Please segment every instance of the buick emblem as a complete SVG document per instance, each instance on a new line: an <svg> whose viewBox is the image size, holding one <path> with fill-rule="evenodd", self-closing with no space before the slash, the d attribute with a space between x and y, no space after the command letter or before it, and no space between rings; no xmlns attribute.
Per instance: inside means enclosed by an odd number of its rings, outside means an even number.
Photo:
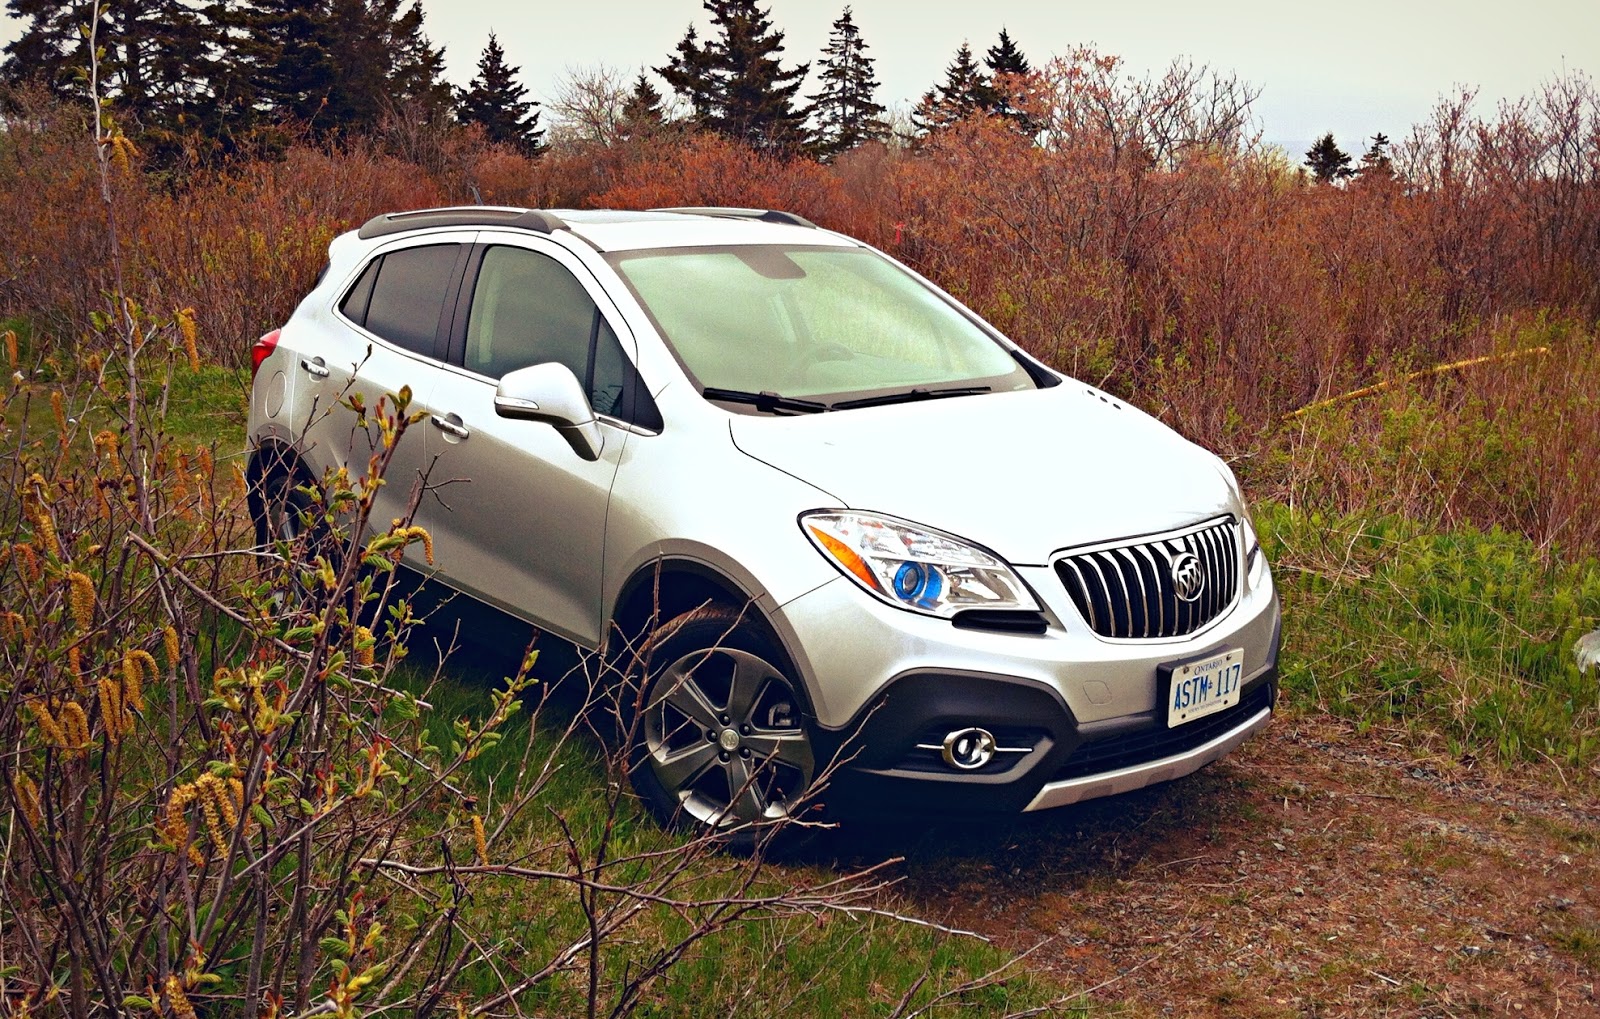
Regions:
<svg viewBox="0 0 1600 1019"><path fill-rule="evenodd" d="M1192 552L1182 551L1170 559L1170 567L1176 595L1182 602L1194 602L1201 596L1205 582L1205 575L1203 566L1199 558Z"/></svg>
<svg viewBox="0 0 1600 1019"><path fill-rule="evenodd" d="M944 763L961 770L975 770L981 768L994 759L997 750L995 737L983 728L971 727L949 733L944 739L941 750Z"/></svg>

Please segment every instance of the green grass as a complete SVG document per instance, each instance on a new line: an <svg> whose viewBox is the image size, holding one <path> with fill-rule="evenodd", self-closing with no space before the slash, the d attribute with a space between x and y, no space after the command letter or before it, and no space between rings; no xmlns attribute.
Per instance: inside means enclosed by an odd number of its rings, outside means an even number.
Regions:
<svg viewBox="0 0 1600 1019"><path fill-rule="evenodd" d="M655 987L638 1015L659 1019L707 1015L888 1016L917 981L927 978L911 1000L919 1004L1007 963L1009 955L986 944L883 917L833 914L819 917L759 918L735 926L701 943ZM498 859L535 859L561 838L554 814L566 818L581 842L592 843L604 821L607 776L598 742L586 732L555 752L556 776L534 806L521 814L491 852ZM583 935L582 921L569 886L490 877L477 884L464 921L515 946L508 956L535 964ZM571 714L558 692L531 728L526 710L511 723L502 742L472 761L456 781L492 802L509 789L511 776L531 743L533 761L543 761ZM450 678L430 689L429 733L433 741L447 746L455 717L479 717L486 709L493 674L477 669L447 669ZM1017 968L1002 981L963 996L943 1012L987 1017L1062 999L1069 990ZM631 798L626 796L615 833L612 856L667 850L677 837L659 830ZM637 941L608 960L613 979L657 945L686 929L684 919L659 908L626 936ZM575 975L554 980L526 997L523 1007L549 1014L577 1014L582 1008L583 981ZM799 882L828 880L839 875L828 864L771 863L752 891L770 893ZM714 856L698 861L693 885L704 894L731 890L735 880L726 857ZM492 971L482 967L468 973L463 990L470 996L487 996L501 987ZM1086 1015L1086 1005L1058 1005L1054 1015ZM404 682L416 689L422 683L421 669L406 669Z"/></svg>
<svg viewBox="0 0 1600 1019"><path fill-rule="evenodd" d="M1435 534L1400 518L1332 518L1264 503L1254 516L1286 607L1282 682L1293 703L1304 710L1325 710L1367 726L1404 726L1425 739L1435 739L1454 756L1471 755L1504 763L1544 761L1587 769L1600 755L1600 702L1594 677L1579 674L1571 651L1578 636L1595 626L1600 610L1600 565L1591 560L1567 562L1516 534L1464 529Z"/></svg>

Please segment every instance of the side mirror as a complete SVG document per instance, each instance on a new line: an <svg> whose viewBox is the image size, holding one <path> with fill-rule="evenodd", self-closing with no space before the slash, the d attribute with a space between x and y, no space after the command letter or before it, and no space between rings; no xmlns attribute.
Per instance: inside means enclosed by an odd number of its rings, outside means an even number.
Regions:
<svg viewBox="0 0 1600 1019"><path fill-rule="evenodd" d="M494 402L496 414L506 418L540 422L552 425L579 456L588 461L599 460L603 444L603 434L586 394L573 372L566 365L550 362L515 370L502 377L496 391Z"/></svg>

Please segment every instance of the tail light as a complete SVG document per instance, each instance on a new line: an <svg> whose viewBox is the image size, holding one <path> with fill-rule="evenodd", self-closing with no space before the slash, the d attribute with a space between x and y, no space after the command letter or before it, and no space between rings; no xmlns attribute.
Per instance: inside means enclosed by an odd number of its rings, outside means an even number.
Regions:
<svg viewBox="0 0 1600 1019"><path fill-rule="evenodd" d="M258 339L252 349L252 381L261 365L275 349L280 339L281 329L275 329Z"/></svg>

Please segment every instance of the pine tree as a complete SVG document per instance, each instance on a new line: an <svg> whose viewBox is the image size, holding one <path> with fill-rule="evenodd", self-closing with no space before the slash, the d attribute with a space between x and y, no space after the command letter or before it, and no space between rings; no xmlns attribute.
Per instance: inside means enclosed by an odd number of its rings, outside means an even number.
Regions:
<svg viewBox="0 0 1600 1019"><path fill-rule="evenodd" d="M1391 157L1388 152L1390 141L1385 134L1380 132L1371 138L1371 143L1355 173L1361 180L1380 179L1388 179L1393 177L1394 173Z"/></svg>
<svg viewBox="0 0 1600 1019"><path fill-rule="evenodd" d="M1305 155L1305 164L1312 172L1317 183L1330 183L1353 176L1354 171L1349 168L1351 157L1336 145L1334 135L1330 132L1315 142Z"/></svg>
<svg viewBox="0 0 1600 1019"><path fill-rule="evenodd" d="M431 122L448 117L454 108L454 90L444 78L445 61L443 48L434 46L423 33L424 15L421 0L415 0L403 11L398 10L401 0L385 0L374 4L379 23L385 30L385 39L390 55L387 89L392 107L406 110L410 116L420 116Z"/></svg>
<svg viewBox="0 0 1600 1019"><path fill-rule="evenodd" d="M535 154L542 149L543 132L539 125L538 103L527 99L527 88L516 81L520 68L506 64L504 51L492 30L485 48L477 63L478 74L457 97L457 117L464 123L479 123L490 140L515 147L526 153Z"/></svg>
<svg viewBox="0 0 1600 1019"><path fill-rule="evenodd" d="M236 94L251 113L259 113L273 120L290 120L301 123L314 123L333 87L335 75L327 0L253 0L239 5L233 16L233 25L240 37L235 45L241 82Z"/></svg>
<svg viewBox="0 0 1600 1019"><path fill-rule="evenodd" d="M996 44L987 49L985 63L990 73L990 80L980 91L980 105L990 114L1005 118L1026 135L1031 136L1037 133L1038 127L1019 106L1027 78L1032 72L1031 64L1003 27Z"/></svg>
<svg viewBox="0 0 1600 1019"><path fill-rule="evenodd" d="M807 63L785 70L779 61L784 33L773 28L767 11L760 10L755 0L704 0L717 36L701 45L692 25L665 67L655 69L670 86L689 101L696 121L703 127L762 148L793 150L804 144L806 111L794 109L794 99L810 67Z"/></svg>
<svg viewBox="0 0 1600 1019"><path fill-rule="evenodd" d="M668 127L661 93L654 86L645 73L640 71L631 92L623 105L618 125L618 138L623 142L656 137Z"/></svg>
<svg viewBox="0 0 1600 1019"><path fill-rule="evenodd" d="M36 78L64 98L82 97L82 80L90 64L86 30L97 17L96 44L103 51L98 63L99 86L128 135L178 132L205 100L203 73L212 56L214 34L207 7L196 0L124 0L98 11L95 3L85 1L7 0L7 16L25 23L20 37L5 47L6 59L0 77L13 84Z"/></svg>
<svg viewBox="0 0 1600 1019"><path fill-rule="evenodd" d="M703 126L708 125L718 102L717 85L710 45L701 45L696 28L691 23L665 68L654 69L673 89L689 103L693 121Z"/></svg>
<svg viewBox="0 0 1600 1019"><path fill-rule="evenodd" d="M873 100L879 84L874 76L874 61L864 54L867 47L854 23L851 8L847 6L833 25L820 67L822 90L813 96L811 110L818 124L816 148L824 159L854 148L868 140L881 140L889 134L889 126L880 118L886 109Z"/></svg>
<svg viewBox="0 0 1600 1019"><path fill-rule="evenodd" d="M376 129L387 115L402 109L407 117L429 121L449 116L454 94L443 78L443 50L431 45L423 33L423 10L415 0L403 10L398 0L247 0L237 4L238 58L253 85L251 99L257 111L278 120L292 120L311 125L319 133L340 130L360 132Z"/></svg>
<svg viewBox="0 0 1600 1019"><path fill-rule="evenodd" d="M974 58L969 44L963 42L947 69L944 83L925 93L912 115L913 124L923 133L931 133L959 122L984 109L990 83Z"/></svg>

